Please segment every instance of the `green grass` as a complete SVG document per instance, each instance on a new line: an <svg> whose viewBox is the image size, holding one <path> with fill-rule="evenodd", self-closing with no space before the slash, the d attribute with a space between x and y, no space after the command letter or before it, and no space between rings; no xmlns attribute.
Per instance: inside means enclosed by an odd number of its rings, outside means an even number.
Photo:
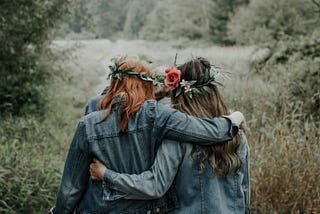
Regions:
<svg viewBox="0 0 320 214"><path fill-rule="evenodd" d="M111 42L107 40L93 40L77 42L56 41L53 47L60 51L70 49L65 53L69 56L66 61L61 61L55 66L61 66L65 72L54 80L50 86L49 95L48 112L44 118L25 117L21 118L7 118L0 121L0 213L43 213L53 205L59 184L66 155L78 121L82 117L87 100L101 91L107 83L106 79L107 75L103 66L111 56L119 53L142 58L154 61L153 68L161 65L170 66L173 62L174 56L178 52L178 63L182 63L194 56L204 56L217 65L222 66L231 73L230 79L225 81L225 87L222 91L227 102L232 109L242 111L246 117L247 124L250 129L248 135L251 151L252 213L319 213L320 171L319 121L311 116L306 115L302 103L289 101L286 96L288 92L281 78L272 82L267 80L260 74L250 73L248 61L254 47L232 47L228 48L191 45L182 48L176 43L159 43L139 41L123 41Z"/></svg>

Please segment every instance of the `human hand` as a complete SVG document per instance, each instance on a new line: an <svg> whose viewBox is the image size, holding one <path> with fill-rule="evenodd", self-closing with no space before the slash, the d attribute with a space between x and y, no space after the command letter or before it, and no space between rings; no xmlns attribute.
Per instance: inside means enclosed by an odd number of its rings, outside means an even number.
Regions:
<svg viewBox="0 0 320 214"><path fill-rule="evenodd" d="M236 112L232 112L229 116L232 121L239 127L243 122L244 124L245 119L243 114L239 111L234 111Z"/></svg>
<svg viewBox="0 0 320 214"><path fill-rule="evenodd" d="M101 163L98 159L94 158L93 159L93 163L90 164L90 168L89 170L91 175L91 179L96 180L103 180L104 174L107 169L106 166Z"/></svg>

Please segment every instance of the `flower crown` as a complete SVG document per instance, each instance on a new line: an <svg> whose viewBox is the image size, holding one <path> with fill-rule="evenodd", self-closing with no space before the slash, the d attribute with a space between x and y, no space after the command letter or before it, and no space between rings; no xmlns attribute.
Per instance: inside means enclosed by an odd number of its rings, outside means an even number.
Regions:
<svg viewBox="0 0 320 214"><path fill-rule="evenodd" d="M109 74L107 78L107 79L111 79L110 78L122 80L123 76L137 77L144 81L146 81L153 82L153 78L152 78L145 72L143 72L139 73L134 71L134 67L130 68L123 69L119 68L126 62L124 61L128 58L125 56L117 55L111 58L111 62L113 62L113 64L108 65L109 68L111 72Z"/></svg>
<svg viewBox="0 0 320 214"><path fill-rule="evenodd" d="M202 88L207 92L211 94L213 90L209 87L212 86L223 86L223 84L216 80L216 75L220 73L219 70L221 69L213 65L209 65L211 66L205 69L207 70L205 71L203 76L198 80L193 80L187 81L183 79L181 79L181 71L176 68L175 66L171 66L171 67L165 70L166 74L165 85L171 90L175 90L176 88L176 93L175 97L177 97L183 93L183 92L187 94L192 99L194 95L201 94L200 88Z"/></svg>

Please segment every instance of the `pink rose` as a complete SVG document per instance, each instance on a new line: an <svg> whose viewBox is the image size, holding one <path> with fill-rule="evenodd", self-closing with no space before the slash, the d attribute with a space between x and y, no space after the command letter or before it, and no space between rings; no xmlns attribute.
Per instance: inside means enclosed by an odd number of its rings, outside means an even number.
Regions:
<svg viewBox="0 0 320 214"><path fill-rule="evenodd" d="M124 58L119 54L116 55L111 58L111 61L118 61L122 58Z"/></svg>
<svg viewBox="0 0 320 214"><path fill-rule="evenodd" d="M166 72L166 76L165 83L167 87L171 90L172 90L176 89L179 85L181 76L181 71L177 69L173 66L170 66L172 67L166 69L165 72Z"/></svg>

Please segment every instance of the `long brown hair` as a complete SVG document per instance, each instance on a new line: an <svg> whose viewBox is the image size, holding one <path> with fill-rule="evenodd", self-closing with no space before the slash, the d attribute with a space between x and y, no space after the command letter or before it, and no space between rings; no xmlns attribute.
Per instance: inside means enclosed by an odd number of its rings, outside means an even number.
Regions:
<svg viewBox="0 0 320 214"><path fill-rule="evenodd" d="M201 91L191 98L185 92L176 97L177 89L172 91L171 96L172 106L177 109L187 114L199 117L206 117L211 118L229 114L229 111L217 87L212 85L207 85L212 90L211 93L201 87L197 88ZM240 142L238 137L233 138L235 139L222 144L217 144L210 146L202 146L203 155L200 160L200 167L202 172L205 168L205 162L207 161L215 170L220 176L225 176L231 172L236 172L241 166L241 159L236 155L236 150ZM200 57L183 64L177 67L181 72L181 78L186 81L197 80L199 81L206 72L210 72L210 62L204 58ZM194 158L194 154L196 150L195 144L190 155ZM200 86L201 82L199 82Z"/></svg>
<svg viewBox="0 0 320 214"><path fill-rule="evenodd" d="M144 102L149 99L154 99L154 90L152 82L144 81L137 77L123 76L121 80L117 79L111 79L110 87L108 91L104 97L99 101L98 106L99 110L103 109L107 109L107 113L101 122L105 120L110 114L112 105L112 102L116 96L120 96L120 101L123 96L126 96L126 103L121 116L120 129L123 132L127 131L128 124L129 118L133 118ZM140 73L145 73L151 77L151 72L147 64L141 61L130 60L126 60L120 68L122 70L130 68L133 68L134 71Z"/></svg>

